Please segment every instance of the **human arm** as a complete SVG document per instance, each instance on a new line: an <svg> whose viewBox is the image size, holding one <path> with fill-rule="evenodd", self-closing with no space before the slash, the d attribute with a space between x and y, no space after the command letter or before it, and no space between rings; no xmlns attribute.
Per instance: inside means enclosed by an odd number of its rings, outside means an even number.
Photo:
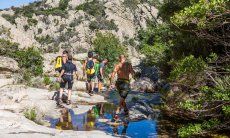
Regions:
<svg viewBox="0 0 230 138"><path fill-rule="evenodd" d="M87 63L86 59L83 64L83 76L87 75L85 74L86 70L86 61Z"/></svg>
<svg viewBox="0 0 230 138"><path fill-rule="evenodd" d="M102 80L104 77L103 68L100 68L100 73Z"/></svg>
<svg viewBox="0 0 230 138"><path fill-rule="evenodd" d="M110 81L110 85L113 84L113 80L118 70L118 66L117 64L114 68L113 72L111 74Z"/></svg>
<svg viewBox="0 0 230 138"><path fill-rule="evenodd" d="M58 78L58 81L61 81L61 77L62 77L65 71L63 68Z"/></svg>

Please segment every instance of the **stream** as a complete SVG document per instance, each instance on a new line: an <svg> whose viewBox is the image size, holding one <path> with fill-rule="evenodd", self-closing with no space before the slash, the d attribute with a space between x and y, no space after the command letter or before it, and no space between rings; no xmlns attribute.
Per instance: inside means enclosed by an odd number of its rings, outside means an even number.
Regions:
<svg viewBox="0 0 230 138"><path fill-rule="evenodd" d="M61 109L61 114L60 118L54 118L46 117L45 119L50 123L50 127L62 130L88 131L97 130L103 131L111 135L116 136L120 136L136 138L144 137L145 138L153 138L157 137L157 124L155 120L149 119L145 119L134 121L130 120L129 116L128 115L124 115L124 113L116 114L115 113L117 107L113 104L107 103L102 103L94 106L89 110L86 112L81 114L77 114L74 110L65 108Z"/></svg>

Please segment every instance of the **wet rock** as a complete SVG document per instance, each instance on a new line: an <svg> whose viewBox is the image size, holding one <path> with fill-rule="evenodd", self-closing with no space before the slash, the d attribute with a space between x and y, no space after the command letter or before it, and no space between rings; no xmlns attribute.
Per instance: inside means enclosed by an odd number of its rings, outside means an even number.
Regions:
<svg viewBox="0 0 230 138"><path fill-rule="evenodd" d="M151 81L156 82L159 80L159 72L158 68L153 66L154 67L149 67L143 66L142 69L141 73L141 77L145 77L144 78L146 77L150 79Z"/></svg>

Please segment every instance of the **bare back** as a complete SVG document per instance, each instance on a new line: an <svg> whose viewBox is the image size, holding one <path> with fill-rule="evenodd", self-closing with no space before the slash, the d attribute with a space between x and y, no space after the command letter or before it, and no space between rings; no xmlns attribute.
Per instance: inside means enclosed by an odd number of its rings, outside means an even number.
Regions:
<svg viewBox="0 0 230 138"><path fill-rule="evenodd" d="M115 69L117 73L119 79L124 79L129 80L129 76L133 71L131 64L127 62L123 62L125 63L118 63L115 67Z"/></svg>

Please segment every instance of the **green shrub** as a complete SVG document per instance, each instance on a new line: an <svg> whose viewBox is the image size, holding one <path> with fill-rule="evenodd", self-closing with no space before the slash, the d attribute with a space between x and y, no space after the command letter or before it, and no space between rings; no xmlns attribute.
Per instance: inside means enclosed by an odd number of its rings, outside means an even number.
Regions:
<svg viewBox="0 0 230 138"><path fill-rule="evenodd" d="M7 38L8 36L9 38L11 33L9 28L7 28L2 25L1 27L0 25L0 35L2 35L2 34L7 36Z"/></svg>
<svg viewBox="0 0 230 138"><path fill-rule="evenodd" d="M120 54L124 54L126 53L126 49L122 46L121 45L119 39L111 33L101 34L103 33L98 33L97 32L96 37L93 41L93 45L95 50L100 56L101 59L105 59L105 58L109 60L108 66L107 66L106 70L106 74L111 73L111 72L113 69L114 64L118 61L118 58Z"/></svg>
<svg viewBox="0 0 230 138"><path fill-rule="evenodd" d="M20 67L28 69L26 70L36 76L41 75L43 72L43 57L42 57L40 52L34 48L32 47L27 49L17 51L13 56L17 62L18 62Z"/></svg>
<svg viewBox="0 0 230 138"><path fill-rule="evenodd" d="M60 87L60 83L54 82L53 84L52 82L49 88L49 90L54 90L58 91Z"/></svg>
<svg viewBox="0 0 230 138"><path fill-rule="evenodd" d="M64 11L65 10L67 9L68 5L68 4L70 0L60 0L59 3L59 9Z"/></svg>
<svg viewBox="0 0 230 138"><path fill-rule="evenodd" d="M28 25L31 26L36 26L38 22L36 19L32 19L30 18L26 21L28 21Z"/></svg>
<svg viewBox="0 0 230 138"><path fill-rule="evenodd" d="M27 70L23 73L25 73L25 75L31 74L37 76L37 75L41 75L43 72L43 59L40 52L34 48L33 47L25 49L20 49L18 48L19 44L10 42L10 41L2 39L0 39L0 55L6 56L10 57L14 59L19 63L19 67Z"/></svg>
<svg viewBox="0 0 230 138"><path fill-rule="evenodd" d="M180 137L188 137L192 135L193 133L193 135L196 134L200 133L202 130L201 124L189 124L188 126L180 128L178 131L179 138Z"/></svg>
<svg viewBox="0 0 230 138"><path fill-rule="evenodd" d="M50 85L51 83L51 81L49 77L47 76L46 75L43 79L43 83L46 85Z"/></svg>
<svg viewBox="0 0 230 138"><path fill-rule="evenodd" d="M50 45L45 48L44 47L44 52L49 53L57 53L59 50L59 45L55 43L52 45Z"/></svg>
<svg viewBox="0 0 230 138"><path fill-rule="evenodd" d="M53 8L49 9L43 10L36 12L37 15L47 15L45 16L51 15L56 16L60 16L64 18L67 17L68 14L67 11L64 11L58 8Z"/></svg>
<svg viewBox="0 0 230 138"><path fill-rule="evenodd" d="M223 112L225 116L229 117L230 115L230 106L228 104L227 106L223 106L222 109Z"/></svg>
<svg viewBox="0 0 230 138"><path fill-rule="evenodd" d="M28 110L24 111L24 116L28 119L32 121L35 121L37 116L36 112L34 108L30 109L26 109Z"/></svg>
<svg viewBox="0 0 230 138"><path fill-rule="evenodd" d="M102 17L106 16L105 15L105 7L103 2L98 0L94 0L90 2L87 1L87 2L80 5L76 7L76 9L77 11L82 10L88 14L93 16L97 18Z"/></svg>
<svg viewBox="0 0 230 138"><path fill-rule="evenodd" d="M39 42L41 45L53 43L54 41L54 39L48 35L44 36L38 37L35 36L35 40Z"/></svg>
<svg viewBox="0 0 230 138"><path fill-rule="evenodd" d="M145 57L144 62L146 65L155 65L161 63L162 59L164 59L166 53L164 53L167 49L167 48L164 44L160 43L154 43L154 45L153 46L149 45L145 44L147 45L142 45L141 52L142 53L146 55L146 59Z"/></svg>
<svg viewBox="0 0 230 138"><path fill-rule="evenodd" d="M43 28L38 28L38 34L41 34L43 30L41 29Z"/></svg>
<svg viewBox="0 0 230 138"><path fill-rule="evenodd" d="M0 40L0 55L11 57L19 50L18 46L19 48L19 44L17 43L10 42L9 40L1 39Z"/></svg>
<svg viewBox="0 0 230 138"><path fill-rule="evenodd" d="M184 101L186 102L180 102L180 105L179 106L184 109L191 110L198 110L202 108L202 105L198 103L193 102L188 100Z"/></svg>
<svg viewBox="0 0 230 138"><path fill-rule="evenodd" d="M140 5L140 0L124 0L123 4L125 4L123 5L133 11L134 11L139 7L137 7L139 3Z"/></svg>
<svg viewBox="0 0 230 138"><path fill-rule="evenodd" d="M114 30L118 31L118 27L117 26L114 22L114 20L110 20L110 21L103 18L100 18L94 21L91 21L89 27L91 30Z"/></svg>
<svg viewBox="0 0 230 138"><path fill-rule="evenodd" d="M205 70L207 66L207 65L202 58L196 58L192 55L190 55L179 61L176 61L175 65L171 73L170 72L170 77L172 80L176 79L185 75L188 76L195 76L199 73Z"/></svg>
<svg viewBox="0 0 230 138"><path fill-rule="evenodd" d="M16 24L15 18L16 20L17 16L13 15L6 14L2 14L3 19L4 18L12 24Z"/></svg>
<svg viewBox="0 0 230 138"><path fill-rule="evenodd" d="M73 20L70 24L69 26L71 27L75 27L82 23L83 19L83 16L79 16L78 18Z"/></svg>
<svg viewBox="0 0 230 138"><path fill-rule="evenodd" d="M28 25L24 25L23 27L25 32L26 31L30 28Z"/></svg>
<svg viewBox="0 0 230 138"><path fill-rule="evenodd" d="M220 124L220 121L216 119L211 119L207 121L202 122L204 123L198 124L192 124L190 123L189 125L182 127L179 129L178 128L178 133L179 137L192 137L190 136L195 135L201 133L202 133L202 131L213 128L214 127L219 124Z"/></svg>

